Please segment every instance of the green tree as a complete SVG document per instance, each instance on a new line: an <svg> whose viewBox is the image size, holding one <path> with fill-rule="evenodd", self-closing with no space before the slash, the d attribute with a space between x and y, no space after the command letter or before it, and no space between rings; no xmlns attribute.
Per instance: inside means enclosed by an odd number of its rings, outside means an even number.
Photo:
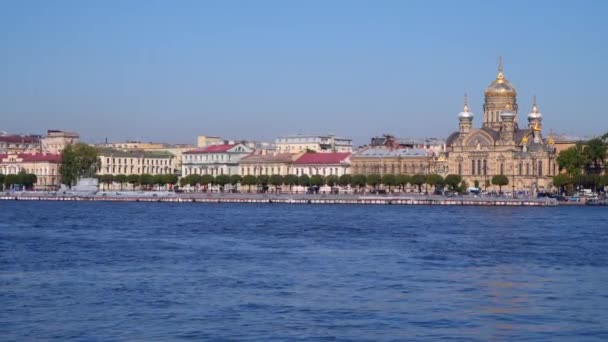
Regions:
<svg viewBox="0 0 608 342"><path fill-rule="evenodd" d="M304 174L303 174L299 176L298 181L298 185L307 187L311 185L310 177L308 175Z"/></svg>
<svg viewBox="0 0 608 342"><path fill-rule="evenodd" d="M395 181L397 186L399 186L401 191L404 191L406 186L410 183L411 179L409 175L401 174L400 174L396 176L396 180Z"/></svg>
<svg viewBox="0 0 608 342"><path fill-rule="evenodd" d="M451 190L455 190L454 191L458 190L459 184L461 183L462 179L460 175L450 174L451 175L447 175L445 179L445 184L449 186Z"/></svg>
<svg viewBox="0 0 608 342"><path fill-rule="evenodd" d="M339 177L336 175L330 175L325 178L325 183L332 188L339 184Z"/></svg>
<svg viewBox="0 0 608 342"><path fill-rule="evenodd" d="M102 183L103 189L108 190L111 185L113 184L114 180L114 176L110 174L106 174L108 175L101 175L96 178L98 178L98 182Z"/></svg>
<svg viewBox="0 0 608 342"><path fill-rule="evenodd" d="M370 186L375 190L376 190L377 186L381 184L381 176L376 174L370 174L372 175L368 175L366 180L366 184Z"/></svg>
<svg viewBox="0 0 608 342"><path fill-rule="evenodd" d="M231 175L230 178L230 183L233 190L233 191L237 189L237 185L241 183L242 177L239 175Z"/></svg>
<svg viewBox="0 0 608 342"><path fill-rule="evenodd" d="M324 177L321 175L312 175L310 178L310 183L311 185L320 187L324 185L325 185L325 177Z"/></svg>
<svg viewBox="0 0 608 342"><path fill-rule="evenodd" d="M479 189L479 180L474 180L474 187L478 189Z"/></svg>
<svg viewBox="0 0 608 342"><path fill-rule="evenodd" d="M273 185L275 188L275 192L278 192L279 187L283 185L284 181L284 177L280 175L276 174L269 176L269 184Z"/></svg>
<svg viewBox="0 0 608 342"><path fill-rule="evenodd" d="M298 184L298 177L297 175L289 174L290 175L285 175L283 180L285 184L289 186L289 191L291 192L293 186Z"/></svg>
<svg viewBox="0 0 608 342"><path fill-rule="evenodd" d="M140 184L140 179L139 175L135 174L130 174L132 175L128 175L126 180L127 182L127 183L131 184L133 191L137 185Z"/></svg>
<svg viewBox="0 0 608 342"><path fill-rule="evenodd" d="M426 176L422 174L416 174L411 177L410 183L418 187L418 191L420 194L422 185L425 184L426 180Z"/></svg>
<svg viewBox="0 0 608 342"><path fill-rule="evenodd" d="M9 174L5 176L4 181L4 185L8 188L13 185L19 184L19 182L20 180L18 175L14 174Z"/></svg>
<svg viewBox="0 0 608 342"><path fill-rule="evenodd" d="M164 176L165 184L169 184L171 187L172 188L176 185L178 181L178 177L174 174L165 174Z"/></svg>
<svg viewBox="0 0 608 342"><path fill-rule="evenodd" d="M381 181L382 184L388 187L389 192L391 191L391 187L397 185L397 178L395 175L391 174L387 174L382 176Z"/></svg>
<svg viewBox="0 0 608 342"><path fill-rule="evenodd" d="M598 138L590 139L586 144L586 149L585 149L588 159L593 165L595 171L599 173L601 171L601 167L605 164L607 149L607 145L602 139Z"/></svg>
<svg viewBox="0 0 608 342"><path fill-rule="evenodd" d="M71 188L80 178L87 177L94 177L99 166L98 153L97 149L84 143L69 144L63 151L59 170L61 182Z"/></svg>
<svg viewBox="0 0 608 342"><path fill-rule="evenodd" d="M586 153L582 144L578 144L565 150L561 151L556 159L558 163L560 170L565 170L571 176L575 176L579 175L585 166L588 165L588 157Z"/></svg>
<svg viewBox="0 0 608 342"><path fill-rule="evenodd" d="M554 186L561 190L559 191L561 192L566 192L566 187L572 183L571 178L568 174L559 174L555 176L554 176L552 181Z"/></svg>
<svg viewBox="0 0 608 342"><path fill-rule="evenodd" d="M502 186L505 186L509 184L509 180L507 176L503 175L496 175L492 177L491 181L493 185L498 185L499 187L499 193L502 193Z"/></svg>
<svg viewBox="0 0 608 342"><path fill-rule="evenodd" d="M18 184L22 185L25 189L32 189L34 184L37 182L37 176L34 174L29 174L22 170L16 176L13 181L14 183L12 184Z"/></svg>
<svg viewBox="0 0 608 342"><path fill-rule="evenodd" d="M257 177L253 175L247 175L242 178L241 183L244 186L248 186L248 192L251 192L251 186L257 184Z"/></svg>
<svg viewBox="0 0 608 342"><path fill-rule="evenodd" d="M352 182L352 176L348 174L344 174L339 177L339 182L338 182L340 186L345 187L351 184Z"/></svg>
<svg viewBox="0 0 608 342"><path fill-rule="evenodd" d="M357 175L353 175L352 178L352 185L357 187L359 190L367 184L367 176L365 175L359 174Z"/></svg>
<svg viewBox="0 0 608 342"><path fill-rule="evenodd" d="M154 183L152 184L157 186L157 190L161 191L160 190L160 188L166 184L165 182L165 178L163 174L155 174L157 175L153 175L153 179L152 182Z"/></svg>
<svg viewBox="0 0 608 342"><path fill-rule="evenodd" d="M147 190L151 189L149 188L154 185L154 177L150 174L142 174L140 175L139 184L140 184L145 187L146 187Z"/></svg>
<svg viewBox="0 0 608 342"><path fill-rule="evenodd" d="M118 183L119 183L121 192L123 190L123 186L127 181L127 176L123 174L119 174L119 175L114 176L114 181Z"/></svg>
<svg viewBox="0 0 608 342"><path fill-rule="evenodd" d="M430 174L426 176L426 178L425 183L429 185L435 189L440 189L444 186L445 182L444 178L441 175L437 174Z"/></svg>
<svg viewBox="0 0 608 342"><path fill-rule="evenodd" d="M267 175L259 175L257 178L257 185L263 186L263 187L268 185L269 183L269 176Z"/></svg>
<svg viewBox="0 0 608 342"><path fill-rule="evenodd" d="M5 176L4 174L0 174L0 190L4 190L4 182Z"/></svg>
<svg viewBox="0 0 608 342"><path fill-rule="evenodd" d="M206 175L200 175L200 178L198 178L198 184L202 185L205 189L210 185L212 185L215 183L215 179L212 175L208 174L204 174Z"/></svg>
<svg viewBox="0 0 608 342"><path fill-rule="evenodd" d="M221 190L222 192L227 184L230 184L230 176L226 175L217 175L215 179L215 183L219 185Z"/></svg>

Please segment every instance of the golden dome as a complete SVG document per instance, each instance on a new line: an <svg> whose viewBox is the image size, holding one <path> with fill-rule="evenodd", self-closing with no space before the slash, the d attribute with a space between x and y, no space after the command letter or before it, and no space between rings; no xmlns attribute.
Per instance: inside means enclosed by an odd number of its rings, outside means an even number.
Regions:
<svg viewBox="0 0 608 342"><path fill-rule="evenodd" d="M504 76L503 71L502 62L502 58L499 61L498 73L496 78L488 87L485 92L485 96L492 95L509 95L516 96L516 90Z"/></svg>

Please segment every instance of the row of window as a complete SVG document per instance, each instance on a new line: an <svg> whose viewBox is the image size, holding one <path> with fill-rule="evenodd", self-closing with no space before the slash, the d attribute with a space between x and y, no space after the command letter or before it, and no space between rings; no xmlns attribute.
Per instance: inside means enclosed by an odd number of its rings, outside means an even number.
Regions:
<svg viewBox="0 0 608 342"><path fill-rule="evenodd" d="M231 155L221 154L202 154L200 155L186 155L184 156L184 160L185 162L208 161L231 161Z"/></svg>
<svg viewBox="0 0 608 342"><path fill-rule="evenodd" d="M329 167L315 168L311 167L305 168L292 168L294 169L288 167L286 173L291 174L293 170L297 176L306 174L311 175L340 175L339 168L335 167ZM275 167L241 167L241 175L267 175L282 174L281 170L278 166L275 173Z"/></svg>
<svg viewBox="0 0 608 342"><path fill-rule="evenodd" d="M112 158L106 157L106 164L114 164L123 165L121 164L130 165L135 165L134 161L138 162L136 165L153 165L166 166L170 165L170 159L152 159L148 158L144 159L136 158ZM109 162L111 158L111 163Z"/></svg>
<svg viewBox="0 0 608 342"><path fill-rule="evenodd" d="M543 166L543 162L542 160L535 163L525 162L527 163L519 162L517 165L517 174L520 176L526 175L527 176L531 175L542 176L544 171ZM486 176L488 173L487 160L471 160L471 175L481 175ZM554 163L548 167L548 175L557 175L557 168L555 163ZM504 176L505 172L504 163L501 162L499 165L499 174ZM459 162L457 166L458 170L458 174L462 176L462 164Z"/></svg>
<svg viewBox="0 0 608 342"><path fill-rule="evenodd" d="M155 166L151 166L137 167L137 170L134 165L128 166L118 166L115 165L111 166L105 166L105 174L147 174L145 173L154 174L167 174L171 173L171 168L167 167Z"/></svg>

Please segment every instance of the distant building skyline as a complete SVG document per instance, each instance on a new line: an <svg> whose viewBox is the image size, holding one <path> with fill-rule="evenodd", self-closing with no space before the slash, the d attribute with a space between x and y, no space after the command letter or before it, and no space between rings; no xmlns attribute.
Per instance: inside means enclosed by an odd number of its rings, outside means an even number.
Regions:
<svg viewBox="0 0 608 342"><path fill-rule="evenodd" d="M403 138L446 137L453 130L465 91L469 96L470 110L482 118L483 91L495 73L498 56L503 55L505 73L519 92L518 102L520 113L531 109L534 94L545 115L545 131L580 136L605 133L608 123L603 101L604 81L608 75L608 45L601 43L608 34L604 19L608 14L608 2L556 3L548 1L496 3L482 2L379 1L372 6L366 1L310 1L302 4L267 0L249 4L218 1L150 2L141 0L125 2L93 1L83 3L59 0L51 2L6 2L1 5L0 22L3 76L0 80L0 130L16 133L34 133L54 129L79 132L82 140L97 143L130 140L196 144L196 137L203 134L272 142L278 135L326 133L352 138L355 146L366 144L370 137L389 133Z"/></svg>

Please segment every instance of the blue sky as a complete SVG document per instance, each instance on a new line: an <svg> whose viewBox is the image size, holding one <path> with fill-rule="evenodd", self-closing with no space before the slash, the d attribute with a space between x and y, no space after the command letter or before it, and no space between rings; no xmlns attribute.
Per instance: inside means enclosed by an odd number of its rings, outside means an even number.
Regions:
<svg viewBox="0 0 608 342"><path fill-rule="evenodd" d="M47 128L77 131L88 141L131 139L194 143L196 135L206 134L234 138L271 140L278 135L296 133L333 133L354 138L357 143L366 143L371 136L389 132L401 137L446 136L457 128L457 113L462 110L463 92L468 92L477 127L481 122L483 91L495 77L498 56L503 55L506 76L518 90L521 126L536 94L546 130L582 135L608 132L606 101L608 70L608 1L273 1L4 1L0 2L0 129L12 132L44 132Z"/></svg>

